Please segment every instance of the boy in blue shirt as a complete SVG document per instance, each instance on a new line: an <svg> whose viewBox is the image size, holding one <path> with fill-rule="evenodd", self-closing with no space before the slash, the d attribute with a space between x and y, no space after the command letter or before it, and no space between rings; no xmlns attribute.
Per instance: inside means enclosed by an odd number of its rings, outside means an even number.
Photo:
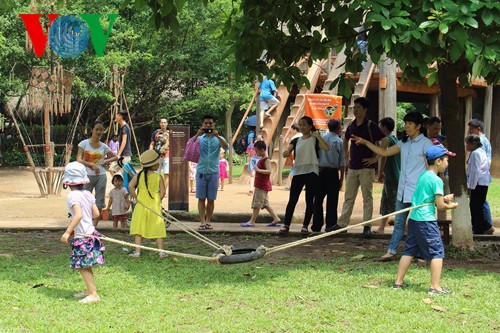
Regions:
<svg viewBox="0 0 500 333"><path fill-rule="evenodd" d="M399 264L397 277L392 289L399 289L404 288L403 279L412 261L414 256L418 255L426 260L430 260L431 280L431 286L427 293L430 295L451 294L452 292L441 287L440 280L444 255L444 248L436 218L436 205L439 210L455 209L459 203L451 202L454 198L454 194L444 195L443 182L437 174L444 171L448 166L448 156L456 156L441 145L430 146L426 151L428 169L420 175L412 200L412 206L416 206L427 203L432 203L432 204L412 210L409 217L408 226L408 230L405 247Z"/></svg>

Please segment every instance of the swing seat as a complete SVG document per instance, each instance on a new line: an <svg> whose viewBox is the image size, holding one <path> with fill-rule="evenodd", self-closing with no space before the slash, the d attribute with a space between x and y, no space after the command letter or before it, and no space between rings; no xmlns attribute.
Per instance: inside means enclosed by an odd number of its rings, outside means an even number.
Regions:
<svg viewBox="0 0 500 333"><path fill-rule="evenodd" d="M249 262L257 260L263 258L266 254L266 249L264 246L260 246L258 249L252 248L236 248L232 249L232 255L226 255L222 249L214 252L213 256L215 257L219 256L218 261L221 265L231 264L235 264Z"/></svg>

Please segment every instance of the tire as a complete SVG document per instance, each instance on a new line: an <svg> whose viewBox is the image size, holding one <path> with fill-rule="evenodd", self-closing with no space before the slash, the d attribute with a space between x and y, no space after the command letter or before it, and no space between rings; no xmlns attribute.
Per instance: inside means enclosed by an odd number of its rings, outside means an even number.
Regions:
<svg viewBox="0 0 500 333"><path fill-rule="evenodd" d="M258 247L257 249L253 248L236 248L232 250L232 254L228 256L229 255L224 255L223 249L217 251L212 255L217 256L223 254L218 260L220 264L226 265L227 264L235 264L249 262L260 259L265 256L266 252L265 248Z"/></svg>

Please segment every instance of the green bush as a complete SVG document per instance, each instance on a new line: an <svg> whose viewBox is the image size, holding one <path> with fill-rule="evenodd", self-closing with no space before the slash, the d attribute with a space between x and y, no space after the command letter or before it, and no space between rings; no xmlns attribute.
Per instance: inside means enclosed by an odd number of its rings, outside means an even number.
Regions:
<svg viewBox="0 0 500 333"><path fill-rule="evenodd" d="M3 154L3 161L4 165L13 167L24 166L28 166L29 164L28 160L24 151L8 151ZM40 167L45 165L44 155L40 153L30 153L33 159L36 166ZM64 165L64 154L56 154L54 161L54 166L60 166ZM72 154L70 161L76 160L76 152Z"/></svg>

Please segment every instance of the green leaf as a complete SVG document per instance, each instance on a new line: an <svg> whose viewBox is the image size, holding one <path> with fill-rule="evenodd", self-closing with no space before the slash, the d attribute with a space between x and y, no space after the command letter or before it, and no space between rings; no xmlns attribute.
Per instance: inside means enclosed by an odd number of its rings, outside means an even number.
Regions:
<svg viewBox="0 0 500 333"><path fill-rule="evenodd" d="M431 86L437 82L438 78L437 71L435 71L428 77L427 82L428 86Z"/></svg>
<svg viewBox="0 0 500 333"><path fill-rule="evenodd" d="M474 63L472 67L472 76L475 77L480 77L481 75L481 71L484 65L483 60L482 62L482 57L478 57Z"/></svg>
<svg viewBox="0 0 500 333"><path fill-rule="evenodd" d="M175 0L175 5L178 10L182 9L185 3L185 0Z"/></svg>
<svg viewBox="0 0 500 333"><path fill-rule="evenodd" d="M442 34L446 34L447 33L449 29L448 25L447 25L444 23L440 23L439 26L439 30Z"/></svg>
<svg viewBox="0 0 500 333"><path fill-rule="evenodd" d="M420 31L418 30L413 30L412 29L411 34L415 39L420 39L421 35Z"/></svg>
<svg viewBox="0 0 500 333"><path fill-rule="evenodd" d="M467 14L469 10L469 6L466 4L461 4L460 6L460 10L461 10L463 14Z"/></svg>
<svg viewBox="0 0 500 333"><path fill-rule="evenodd" d="M386 19L381 22L382 26L383 29L387 31L387 30L391 29L392 25L392 22L390 20Z"/></svg>
<svg viewBox="0 0 500 333"><path fill-rule="evenodd" d="M450 49L450 60L453 62L457 61L461 56L463 53L463 49L459 43L457 42L453 43L452 42Z"/></svg>
<svg viewBox="0 0 500 333"><path fill-rule="evenodd" d="M484 10L482 14L482 19L486 26L488 26L493 22L494 18L494 13L493 15L492 11L486 10Z"/></svg>
<svg viewBox="0 0 500 333"><path fill-rule="evenodd" d="M420 29L433 28L437 26L437 22L435 21L426 21L422 22L419 26Z"/></svg>
<svg viewBox="0 0 500 333"><path fill-rule="evenodd" d="M466 24L474 28L478 28L478 24L477 20L476 20L472 17L467 17L465 21Z"/></svg>

